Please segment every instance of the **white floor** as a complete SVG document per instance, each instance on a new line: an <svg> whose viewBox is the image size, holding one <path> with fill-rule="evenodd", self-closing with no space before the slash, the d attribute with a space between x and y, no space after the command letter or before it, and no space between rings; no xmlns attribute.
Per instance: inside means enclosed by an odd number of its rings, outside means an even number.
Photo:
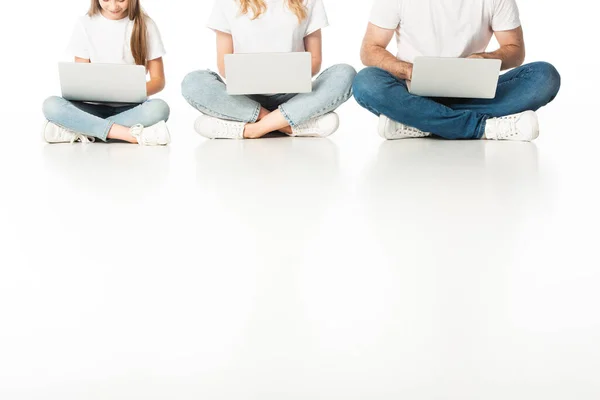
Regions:
<svg viewBox="0 0 600 400"><path fill-rule="evenodd" d="M37 136L41 117L24 108L11 111L14 120L25 121L4 133L13 132L0 147L2 190L0 197L0 400L212 399L301 400L311 399L512 400L600 399L600 278L598 188L600 133L593 121L598 106L577 100L587 83L571 80L553 105L541 111L542 135L536 143L447 142L439 140L381 141L375 133L376 120L351 102L340 111L344 125L330 140L282 138L239 142L203 140L192 131L193 110L176 101L171 126L175 143L169 148L141 148L126 144L44 145Z"/></svg>

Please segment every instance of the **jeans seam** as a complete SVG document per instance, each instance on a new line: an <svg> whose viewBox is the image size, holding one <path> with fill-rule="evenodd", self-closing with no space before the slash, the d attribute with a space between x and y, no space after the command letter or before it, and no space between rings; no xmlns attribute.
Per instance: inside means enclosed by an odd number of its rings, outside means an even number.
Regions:
<svg viewBox="0 0 600 400"><path fill-rule="evenodd" d="M382 114L376 110L368 105L364 103L357 98L355 97L356 102L362 107L374 114L374 115L379 116Z"/></svg>
<svg viewBox="0 0 600 400"><path fill-rule="evenodd" d="M182 93L182 95L188 103L198 111L209 116L214 116L215 114L217 118L235 121L239 121L237 118L217 112L201 105L195 101L190 97ZM256 122L258 118L260 111L261 106L259 103L253 113L253 116L251 120L244 120L240 122L252 123ZM219 82L224 83L220 76L216 73L209 69L199 71L203 72L207 72L211 75L215 77Z"/></svg>
<svg viewBox="0 0 600 400"><path fill-rule="evenodd" d="M103 134L103 137L99 137L95 136L94 135L89 133L76 131L69 128L61 124L50 118L47 118L48 121L66 130L80 134L94 137L106 142L107 140L108 133L114 124L113 122L107 119L101 118L105 121L110 122L109 126L108 127Z"/></svg>
<svg viewBox="0 0 600 400"><path fill-rule="evenodd" d="M484 115L477 129L476 135L477 135L476 139L481 139L485 134L485 129L487 121L490 117Z"/></svg>
<svg viewBox="0 0 600 400"><path fill-rule="evenodd" d="M281 104L283 105L278 106L278 108L281 113L292 128L296 128L297 126L291 119L283 107L285 105Z"/></svg>
<svg viewBox="0 0 600 400"><path fill-rule="evenodd" d="M308 120L322 116L325 112L327 110L331 108L337 104L338 107L345 103L352 95L352 89L344 94L338 97L331 102L314 113L308 118L305 120ZM295 127L297 126L291 119L288 115L283 108L284 104L283 104L278 107L282 114L290 124L290 126Z"/></svg>
<svg viewBox="0 0 600 400"><path fill-rule="evenodd" d="M532 72L531 68L528 68L526 69L520 73L515 75L515 76L508 80L500 83L499 82L498 87L499 87L512 82L515 80L525 78L529 76Z"/></svg>
<svg viewBox="0 0 600 400"><path fill-rule="evenodd" d="M216 118L225 119L227 120L238 121L238 119L234 117L226 115L210 109L199 104L189 97L185 95L183 95L187 102L198 111L202 112L204 114L211 116L216 116ZM253 116L254 120L246 121L241 122L255 122L258 116L260 110L260 106L257 106L257 109L253 112Z"/></svg>

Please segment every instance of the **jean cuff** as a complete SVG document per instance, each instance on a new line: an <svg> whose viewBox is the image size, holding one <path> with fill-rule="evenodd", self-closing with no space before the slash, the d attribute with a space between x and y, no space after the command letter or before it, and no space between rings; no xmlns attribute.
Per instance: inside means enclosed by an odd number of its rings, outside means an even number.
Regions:
<svg viewBox="0 0 600 400"><path fill-rule="evenodd" d="M292 128L296 128L297 126L297 124L290 118L288 114L285 110L282 104L278 108L281 113L287 121Z"/></svg>
<svg viewBox="0 0 600 400"><path fill-rule="evenodd" d="M108 138L107 138L110 131L115 123L109 120L106 120L108 124L103 133L99 136L97 136L97 138L105 142L107 142Z"/></svg>
<svg viewBox="0 0 600 400"><path fill-rule="evenodd" d="M247 122L250 123L256 123L258 119L262 105L258 104L253 114L253 117Z"/></svg>
<svg viewBox="0 0 600 400"><path fill-rule="evenodd" d="M478 126L476 134L477 135L476 138L479 139L483 138L483 137L485 133L486 121L491 117L484 116Z"/></svg>

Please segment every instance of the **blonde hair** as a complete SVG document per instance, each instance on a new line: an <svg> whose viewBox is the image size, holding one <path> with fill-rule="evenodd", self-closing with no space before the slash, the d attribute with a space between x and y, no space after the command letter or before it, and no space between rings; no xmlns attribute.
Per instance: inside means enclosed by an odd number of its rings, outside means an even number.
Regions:
<svg viewBox="0 0 600 400"><path fill-rule="evenodd" d="M134 60L137 65L147 65L147 31L146 18L148 17L143 10L140 4L140 0L130 0L128 10L128 18L134 22L134 25L130 45ZM87 15L94 16L101 12L102 9L99 3L99 0L91 0L91 5Z"/></svg>
<svg viewBox="0 0 600 400"><path fill-rule="evenodd" d="M239 0L240 4L240 8L241 14L245 15L251 10L253 15L251 19L253 20L259 18L267 9L267 3L263 0ZM287 6L296 16L300 22L307 18L307 12L308 12L303 0L286 0Z"/></svg>

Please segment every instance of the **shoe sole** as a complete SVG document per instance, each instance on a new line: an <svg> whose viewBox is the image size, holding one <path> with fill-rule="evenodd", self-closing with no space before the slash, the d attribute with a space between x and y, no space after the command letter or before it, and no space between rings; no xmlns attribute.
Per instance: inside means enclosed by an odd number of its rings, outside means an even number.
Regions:
<svg viewBox="0 0 600 400"><path fill-rule="evenodd" d="M329 113L333 115L334 115L336 119L336 122L334 128L327 134L296 134L292 133L289 137L300 138L325 138L330 136L338 130L340 126L340 122L339 115L334 112ZM327 115L329 114L324 114Z"/></svg>
<svg viewBox="0 0 600 400"><path fill-rule="evenodd" d="M163 126L161 127L165 130L166 134L166 138L165 143L161 143L161 145L165 145L165 146L171 143L171 137L170 132L167 125L165 121L161 121Z"/></svg>
<svg viewBox="0 0 600 400"><path fill-rule="evenodd" d="M532 137L531 142L539 137L540 130L539 123L539 119L536 113L532 111L535 122L534 129L534 134Z"/></svg>
<svg viewBox="0 0 600 400"><path fill-rule="evenodd" d="M201 122L206 116L205 115L201 115L195 120L194 124L194 128L195 132L201 136L201 137L212 140L216 139L216 138L209 136L208 136L201 132L199 125Z"/></svg>
<svg viewBox="0 0 600 400"><path fill-rule="evenodd" d="M378 128L378 133L380 137L386 140L390 140L385 136L385 130L387 123L388 120L387 117L381 116L379 117Z"/></svg>
<svg viewBox="0 0 600 400"><path fill-rule="evenodd" d="M324 135L316 135L313 137L318 137L323 138L331 136L334 133L338 130L340 126L340 122L339 115L336 114L338 113L332 112L330 113L335 116L336 122L334 127L328 134Z"/></svg>
<svg viewBox="0 0 600 400"><path fill-rule="evenodd" d="M46 135L46 129L48 125L49 123L50 125L50 121L46 120L45 120L43 124L42 131L42 138L44 141L45 142L49 144L54 144L54 143L47 140Z"/></svg>

